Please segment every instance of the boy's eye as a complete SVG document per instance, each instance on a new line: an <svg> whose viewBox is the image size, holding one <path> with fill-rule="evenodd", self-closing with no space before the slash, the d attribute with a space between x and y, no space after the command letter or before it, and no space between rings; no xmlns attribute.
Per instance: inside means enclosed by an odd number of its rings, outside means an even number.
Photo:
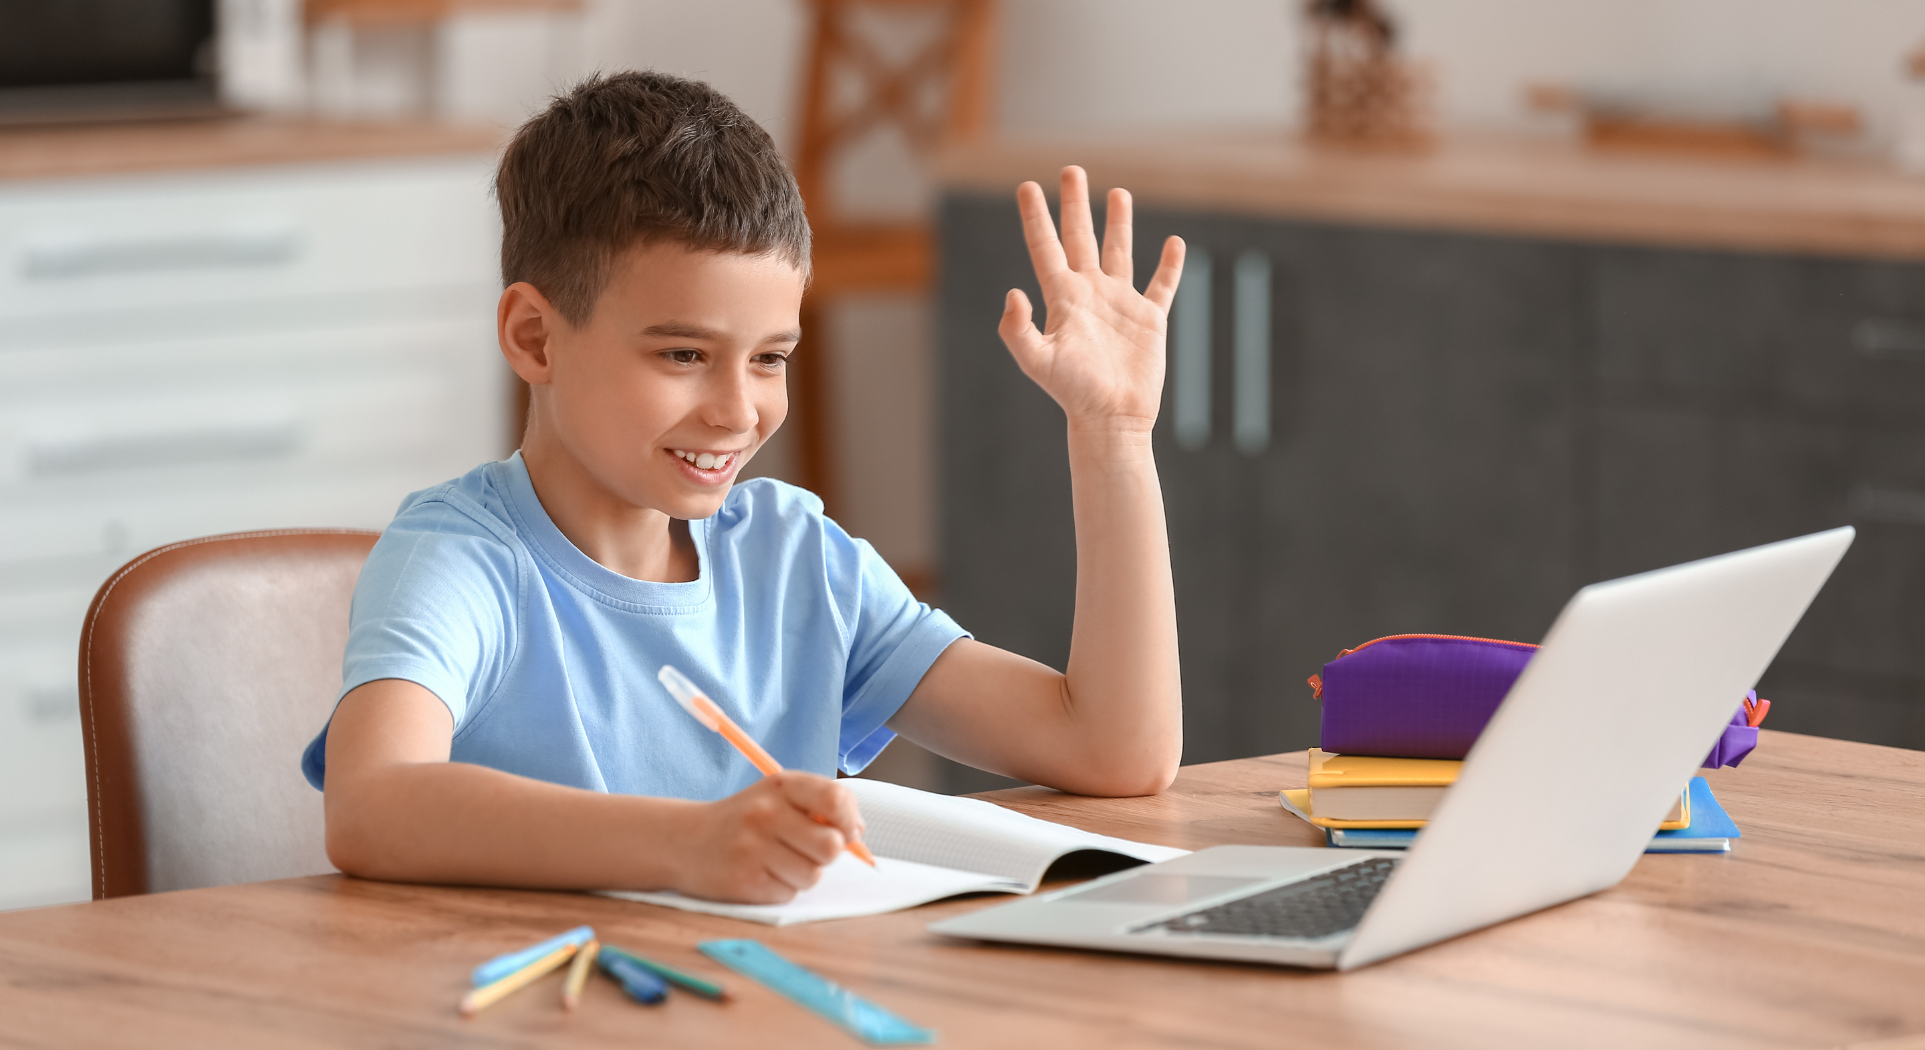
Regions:
<svg viewBox="0 0 1925 1050"><path fill-rule="evenodd" d="M692 348L683 348L664 351L663 356L678 364L694 364L700 359L700 351Z"/></svg>
<svg viewBox="0 0 1925 1050"><path fill-rule="evenodd" d="M771 352L756 356L757 363L770 368L779 368L785 366L787 354Z"/></svg>

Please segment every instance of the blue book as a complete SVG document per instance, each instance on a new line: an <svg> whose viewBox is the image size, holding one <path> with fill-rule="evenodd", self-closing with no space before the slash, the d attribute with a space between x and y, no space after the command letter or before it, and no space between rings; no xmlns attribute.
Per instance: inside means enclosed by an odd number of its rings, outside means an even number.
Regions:
<svg viewBox="0 0 1925 1050"><path fill-rule="evenodd" d="M1684 853L1729 852L1731 839L1741 837L1741 833L1718 802L1703 777L1693 777L1688 788L1692 822L1687 828L1656 832L1645 853ZM1422 829L1326 829L1327 844L1336 847L1379 849L1407 849Z"/></svg>

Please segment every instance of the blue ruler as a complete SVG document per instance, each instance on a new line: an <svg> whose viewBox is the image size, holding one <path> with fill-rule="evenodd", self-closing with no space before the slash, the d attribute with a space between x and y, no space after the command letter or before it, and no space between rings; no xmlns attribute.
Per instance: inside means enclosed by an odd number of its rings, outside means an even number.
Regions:
<svg viewBox="0 0 1925 1050"><path fill-rule="evenodd" d="M703 941L697 946L704 954L841 1026L872 1045L922 1045L936 1042L936 1033L910 1023L785 958L751 938Z"/></svg>

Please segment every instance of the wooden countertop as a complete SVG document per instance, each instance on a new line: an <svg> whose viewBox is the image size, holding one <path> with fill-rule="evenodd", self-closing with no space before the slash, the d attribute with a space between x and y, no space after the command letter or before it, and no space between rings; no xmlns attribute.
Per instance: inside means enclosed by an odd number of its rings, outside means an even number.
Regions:
<svg viewBox="0 0 1925 1050"><path fill-rule="evenodd" d="M953 150L939 164L947 188L1005 193L1026 178L1054 187L1055 173L1067 162L1085 165L1095 187L1126 186L1140 205L1581 240L1816 254L1925 259L1925 179L1872 161L1802 158L1779 160L1733 159L1591 150L1575 143L1455 139L1423 152L1365 151L1316 147L1280 133L1273 135L992 142Z"/></svg>
<svg viewBox="0 0 1925 1050"><path fill-rule="evenodd" d="M1925 1022L1925 754L1768 731L1744 766L1706 774L1743 834L1730 855L1646 855L1616 888L1347 974L948 940L925 932L928 922L1000 903L1002 896L956 899L889 915L776 928L582 894L399 885L327 875L0 913L0 1041L24 1046L323 1047L377 1044L510 1047L672 1046L853 1048L851 1037L696 953L700 939L751 936L914 1022L939 1029L943 1047L1315 1048L1799 1048L1888 1040L1898 1050ZM984 796L1017 810L1101 832L1193 849L1227 842L1313 846L1322 836L1278 807L1276 790L1305 784L1302 752L1185 768L1169 791L1148 798L1087 799L1029 787ZM627 1004L608 981L592 981L580 1012L560 1011L554 976L465 1022L453 1010L473 964L583 922L614 943L727 982L732 999L720 1004L677 993L657 1008Z"/></svg>
<svg viewBox="0 0 1925 1050"><path fill-rule="evenodd" d="M0 180L57 178L218 167L394 157L444 153L493 153L506 142L507 131L496 127L415 122L344 122L288 118L228 118L205 120L0 129Z"/></svg>

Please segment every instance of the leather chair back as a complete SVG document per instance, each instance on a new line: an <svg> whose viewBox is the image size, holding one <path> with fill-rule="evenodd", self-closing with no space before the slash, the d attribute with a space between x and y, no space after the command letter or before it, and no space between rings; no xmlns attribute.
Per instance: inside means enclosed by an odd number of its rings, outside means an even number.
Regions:
<svg viewBox="0 0 1925 1050"><path fill-rule="evenodd" d="M343 529L292 529L213 536L169 545L140 555L112 575L97 592L83 627L79 657L80 706L89 791L95 899L328 872L321 793L307 785L298 767L302 750L328 717L339 689L353 587L378 533Z"/></svg>

